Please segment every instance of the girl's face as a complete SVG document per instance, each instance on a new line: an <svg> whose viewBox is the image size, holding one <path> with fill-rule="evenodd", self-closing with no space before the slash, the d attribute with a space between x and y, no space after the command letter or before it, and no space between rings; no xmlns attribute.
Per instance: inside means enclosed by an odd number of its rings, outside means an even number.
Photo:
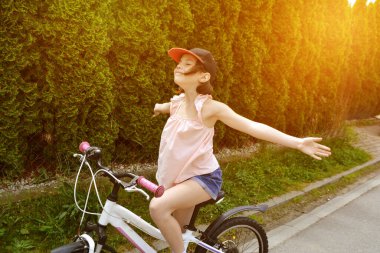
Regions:
<svg viewBox="0 0 380 253"><path fill-rule="evenodd" d="M196 65L197 61L197 59L193 56L189 54L184 54L174 70L174 74L184 74L190 71Z"/></svg>
<svg viewBox="0 0 380 253"><path fill-rule="evenodd" d="M200 83L201 79L204 74L202 71L196 70L197 60L198 59L189 54L184 54L174 70L174 82L182 88L186 88L183 86L188 86L190 85L196 87ZM193 84L195 83L196 85Z"/></svg>

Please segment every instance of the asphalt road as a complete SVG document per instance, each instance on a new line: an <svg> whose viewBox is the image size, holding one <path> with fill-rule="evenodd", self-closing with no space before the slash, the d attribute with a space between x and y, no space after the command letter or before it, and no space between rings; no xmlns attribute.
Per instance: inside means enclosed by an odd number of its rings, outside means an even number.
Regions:
<svg viewBox="0 0 380 253"><path fill-rule="evenodd" d="M319 207L311 213L297 219L277 229L268 233L270 248L269 253L363 253L380 253L380 175L349 192L332 200L323 206Z"/></svg>

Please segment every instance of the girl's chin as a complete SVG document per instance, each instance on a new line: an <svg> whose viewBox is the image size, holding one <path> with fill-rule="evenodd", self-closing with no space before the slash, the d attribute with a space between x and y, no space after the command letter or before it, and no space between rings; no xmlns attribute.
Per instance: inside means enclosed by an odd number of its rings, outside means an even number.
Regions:
<svg viewBox="0 0 380 253"><path fill-rule="evenodd" d="M182 82L181 78L176 78L175 76L174 81L174 83L181 87L182 85L180 84L182 84L181 80Z"/></svg>

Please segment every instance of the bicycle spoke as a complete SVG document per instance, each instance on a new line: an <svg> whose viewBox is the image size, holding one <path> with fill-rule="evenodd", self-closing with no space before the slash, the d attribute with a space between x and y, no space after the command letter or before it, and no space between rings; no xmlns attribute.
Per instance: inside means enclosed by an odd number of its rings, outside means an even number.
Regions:
<svg viewBox="0 0 380 253"><path fill-rule="evenodd" d="M267 238L265 232L259 224L255 221L246 217L237 217L227 220L210 236L215 239L214 243L209 245L212 245L216 248L226 253L267 253L268 249ZM195 252L200 253L210 252L203 249L198 248Z"/></svg>
<svg viewBox="0 0 380 253"><path fill-rule="evenodd" d="M234 252L259 252L259 244L257 240L256 234L252 231L250 227L242 225L243 226L239 226L233 227L221 234L218 238L218 240L229 253L228 249L234 253L233 249L237 250Z"/></svg>

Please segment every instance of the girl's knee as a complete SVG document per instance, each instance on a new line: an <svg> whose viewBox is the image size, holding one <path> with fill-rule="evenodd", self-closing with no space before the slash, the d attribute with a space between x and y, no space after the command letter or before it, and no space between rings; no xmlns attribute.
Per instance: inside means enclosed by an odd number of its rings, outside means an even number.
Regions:
<svg viewBox="0 0 380 253"><path fill-rule="evenodd" d="M159 199L155 198L154 197L150 203L149 208L149 209L151 217L156 221L158 219L163 216L167 215L168 211L165 207L166 205Z"/></svg>
<svg viewBox="0 0 380 253"><path fill-rule="evenodd" d="M155 198L153 198L150 203L149 206L149 210L151 214L157 212L158 204L156 204Z"/></svg>

